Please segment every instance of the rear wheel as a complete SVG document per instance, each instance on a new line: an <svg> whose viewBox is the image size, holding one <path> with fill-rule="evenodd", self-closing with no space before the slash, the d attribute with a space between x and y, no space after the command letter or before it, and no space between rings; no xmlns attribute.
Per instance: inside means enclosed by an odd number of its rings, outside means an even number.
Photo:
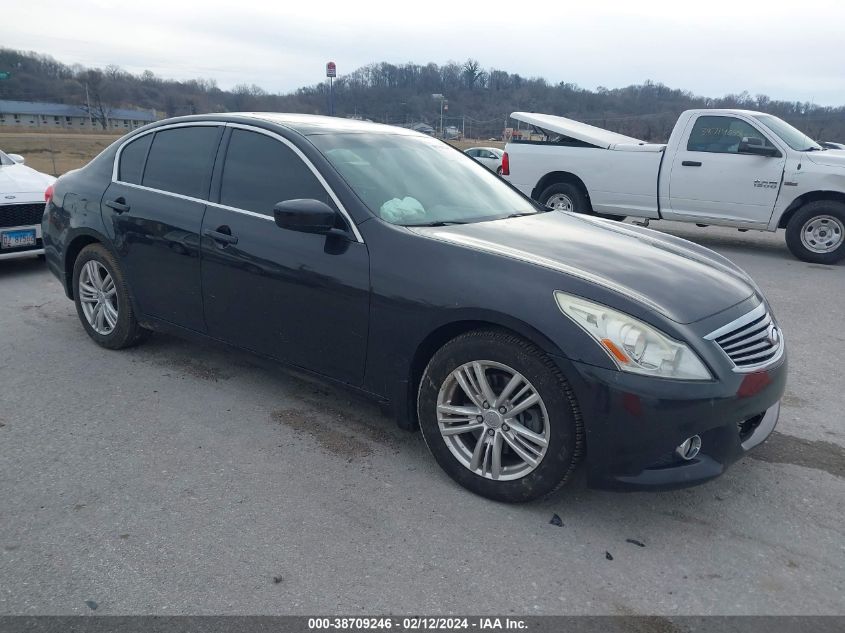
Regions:
<svg viewBox="0 0 845 633"><path fill-rule="evenodd" d="M586 195L581 188L576 185L569 183L555 183L546 188L540 195L539 202L544 205L555 210L586 214L592 214L604 218L617 221L625 220L625 216L596 214L592 209L589 203Z"/></svg>
<svg viewBox="0 0 845 633"><path fill-rule="evenodd" d="M845 258L845 203L831 200L820 200L808 203L793 215L786 228L786 243L793 255L804 261L825 264L834 264Z"/></svg>
<svg viewBox="0 0 845 633"><path fill-rule="evenodd" d="M74 298L79 318L90 337L101 346L111 349L120 349L137 344L149 335L149 331L141 327L134 314L128 288L118 263L109 251L100 244L91 244L82 250L74 263L73 278Z"/></svg>
<svg viewBox="0 0 845 633"><path fill-rule="evenodd" d="M495 500L510 502L528 501L554 492L568 480L581 454L583 441L583 428L573 393L555 364L535 346L513 335L495 331L474 331L453 339L436 353L425 370L418 393L418 416L425 441L440 466L458 483L476 493Z"/></svg>
<svg viewBox="0 0 845 633"><path fill-rule="evenodd" d="M570 183L555 183L546 188L540 195L539 202L544 205L555 210L579 213L590 213L591 209L584 194L579 187Z"/></svg>

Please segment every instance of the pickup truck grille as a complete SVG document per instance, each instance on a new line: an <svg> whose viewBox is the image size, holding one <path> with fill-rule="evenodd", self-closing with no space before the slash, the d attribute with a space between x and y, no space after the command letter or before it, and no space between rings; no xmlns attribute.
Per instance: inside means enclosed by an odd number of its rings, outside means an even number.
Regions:
<svg viewBox="0 0 845 633"><path fill-rule="evenodd" d="M9 227L36 225L41 223L45 207L45 203L33 203L29 204L20 204L0 205L0 227L4 228Z"/></svg>
<svg viewBox="0 0 845 633"><path fill-rule="evenodd" d="M714 340L730 359L736 367L746 369L756 367L776 358L781 351L783 340L781 331L763 305L762 305L753 311L705 337Z"/></svg>

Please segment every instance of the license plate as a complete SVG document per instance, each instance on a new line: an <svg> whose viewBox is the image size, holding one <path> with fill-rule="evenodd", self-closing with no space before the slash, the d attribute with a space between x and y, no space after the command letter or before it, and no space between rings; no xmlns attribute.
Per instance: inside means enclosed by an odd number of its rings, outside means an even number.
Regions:
<svg viewBox="0 0 845 633"><path fill-rule="evenodd" d="M36 233L35 229L28 229L26 230L9 231L0 233L0 248L7 249L17 248L36 245Z"/></svg>

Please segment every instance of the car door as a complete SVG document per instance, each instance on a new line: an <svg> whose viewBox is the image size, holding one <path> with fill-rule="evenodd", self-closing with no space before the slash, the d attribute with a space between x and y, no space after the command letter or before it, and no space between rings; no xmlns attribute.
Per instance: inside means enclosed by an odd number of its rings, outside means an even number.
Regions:
<svg viewBox="0 0 845 633"><path fill-rule="evenodd" d="M777 197L785 165L785 158L782 150L774 157L739 153L739 145L743 138L760 138L765 145L777 147L768 134L750 122L734 116L701 115L690 121L687 145L678 149L674 156L669 177L669 208L662 211L665 218L716 220L731 224L765 225L769 222Z"/></svg>
<svg viewBox="0 0 845 633"><path fill-rule="evenodd" d="M216 153L223 130L222 125L200 123L159 129L135 138L121 148L113 180L103 196L102 210L104 222L120 257L132 291L142 313L199 332L205 331L200 283L199 236Z"/></svg>
<svg viewBox="0 0 845 633"><path fill-rule="evenodd" d="M491 151L481 149L483 150L479 150L479 161L483 164L489 169L495 172L499 166L500 162L497 156Z"/></svg>
<svg viewBox="0 0 845 633"><path fill-rule="evenodd" d="M350 232L351 239L284 230L274 223L273 208L280 201L308 198L321 200L338 210L338 203L301 153L290 141L268 132L242 126L232 126L225 141L225 159L216 171L214 189L219 190L219 201L210 205L203 220L202 259L202 282L206 322L211 335L228 342L352 384L362 382L369 316L369 259L366 246ZM352 228L348 218L339 228Z"/></svg>

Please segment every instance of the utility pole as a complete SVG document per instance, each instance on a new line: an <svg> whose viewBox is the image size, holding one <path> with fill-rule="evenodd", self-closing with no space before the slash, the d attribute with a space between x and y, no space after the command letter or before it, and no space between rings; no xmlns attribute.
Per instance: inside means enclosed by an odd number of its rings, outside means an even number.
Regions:
<svg viewBox="0 0 845 633"><path fill-rule="evenodd" d="M443 137L443 124L444 110L448 112L448 102L445 98L443 94L439 93L435 93L431 95L433 99L438 99L440 102L440 129L439 131L441 140Z"/></svg>
<svg viewBox="0 0 845 633"><path fill-rule="evenodd" d="M93 121L91 113L90 99L89 94L88 84L86 81L85 85L86 99L87 109L89 121L89 125L93 130Z"/></svg>

